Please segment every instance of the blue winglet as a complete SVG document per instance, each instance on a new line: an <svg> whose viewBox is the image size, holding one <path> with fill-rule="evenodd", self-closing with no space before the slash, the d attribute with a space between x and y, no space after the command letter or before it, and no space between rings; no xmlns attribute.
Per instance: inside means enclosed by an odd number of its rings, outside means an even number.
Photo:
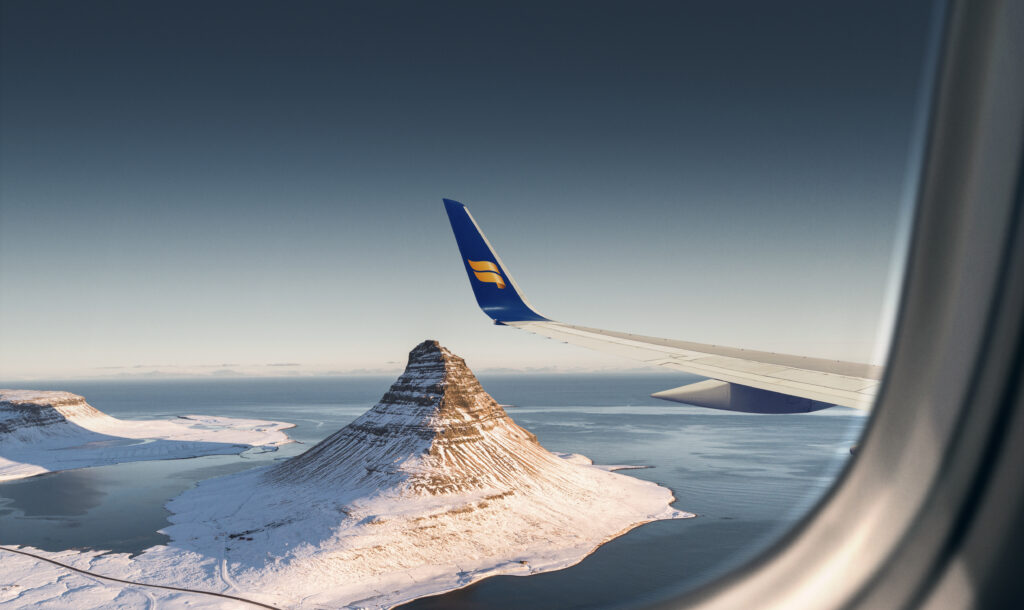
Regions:
<svg viewBox="0 0 1024 610"><path fill-rule="evenodd" d="M464 205L452 200L444 199L444 204L476 299L481 309L498 324L517 321L546 321L547 319L535 311L521 294L507 270Z"/></svg>

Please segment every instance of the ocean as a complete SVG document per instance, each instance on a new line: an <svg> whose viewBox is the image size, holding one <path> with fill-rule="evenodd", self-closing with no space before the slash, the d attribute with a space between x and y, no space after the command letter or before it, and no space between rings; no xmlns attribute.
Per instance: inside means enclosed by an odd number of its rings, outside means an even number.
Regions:
<svg viewBox="0 0 1024 610"><path fill-rule="evenodd" d="M480 381L517 423L534 433L548 450L585 454L599 464L645 465L651 468L620 471L625 475L650 480L674 490L677 508L698 514L698 518L649 523L607 543L582 562L564 570L526 577L493 577L458 591L413 601L402 608L626 608L646 605L694 588L747 561L779 539L823 497L850 459L849 448L856 443L868 418L850 409L836 408L805 415L753 415L722 412L668 403L649 397L650 393L698 380L686 374L482 375ZM375 404L395 377L370 377L32 382L29 389L64 390L83 395L91 405L117 418L142 419L198 414L278 420L297 424L287 432L296 442L270 453L133 463L61 472L0 484L0 543L32 546L48 550L95 549L134 553L169 540L158 531L168 523L163 503L200 481L301 453Z"/></svg>

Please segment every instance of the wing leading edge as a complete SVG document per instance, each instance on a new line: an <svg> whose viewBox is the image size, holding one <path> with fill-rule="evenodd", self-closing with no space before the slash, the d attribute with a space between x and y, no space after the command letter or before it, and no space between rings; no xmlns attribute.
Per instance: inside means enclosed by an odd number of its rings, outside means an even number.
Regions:
<svg viewBox="0 0 1024 610"><path fill-rule="evenodd" d="M876 366L671 340L572 325L551 320L538 313L527 301L465 206L445 198L444 203L474 294L481 309L498 324L517 328L553 339L709 378L705 381L653 394L658 398L713 408L756 413L792 413L812 411L836 405L868 410L874 401L881 376L881 367Z"/></svg>

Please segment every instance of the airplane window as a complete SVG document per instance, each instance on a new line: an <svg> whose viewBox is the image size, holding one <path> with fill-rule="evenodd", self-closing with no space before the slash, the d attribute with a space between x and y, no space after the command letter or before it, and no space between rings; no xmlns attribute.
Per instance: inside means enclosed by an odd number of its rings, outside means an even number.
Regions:
<svg viewBox="0 0 1024 610"><path fill-rule="evenodd" d="M0 584L0 604L101 607L116 597L131 607L154 600L205 601L211 593L267 607L404 604L407 608L638 607L662 601L729 572L780 539L824 496L855 454L883 374L903 273L940 28L940 2L782 2L353 3L180 2L169 5L4 2L0 29Z"/></svg>

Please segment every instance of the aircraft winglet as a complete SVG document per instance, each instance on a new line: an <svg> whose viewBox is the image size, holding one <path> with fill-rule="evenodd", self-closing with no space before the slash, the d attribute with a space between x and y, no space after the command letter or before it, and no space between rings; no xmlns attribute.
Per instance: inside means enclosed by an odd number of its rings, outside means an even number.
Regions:
<svg viewBox="0 0 1024 610"><path fill-rule="evenodd" d="M548 321L535 311L521 294L516 284L465 206L453 200L443 199L444 203L472 289L480 308L497 323L529 321Z"/></svg>

